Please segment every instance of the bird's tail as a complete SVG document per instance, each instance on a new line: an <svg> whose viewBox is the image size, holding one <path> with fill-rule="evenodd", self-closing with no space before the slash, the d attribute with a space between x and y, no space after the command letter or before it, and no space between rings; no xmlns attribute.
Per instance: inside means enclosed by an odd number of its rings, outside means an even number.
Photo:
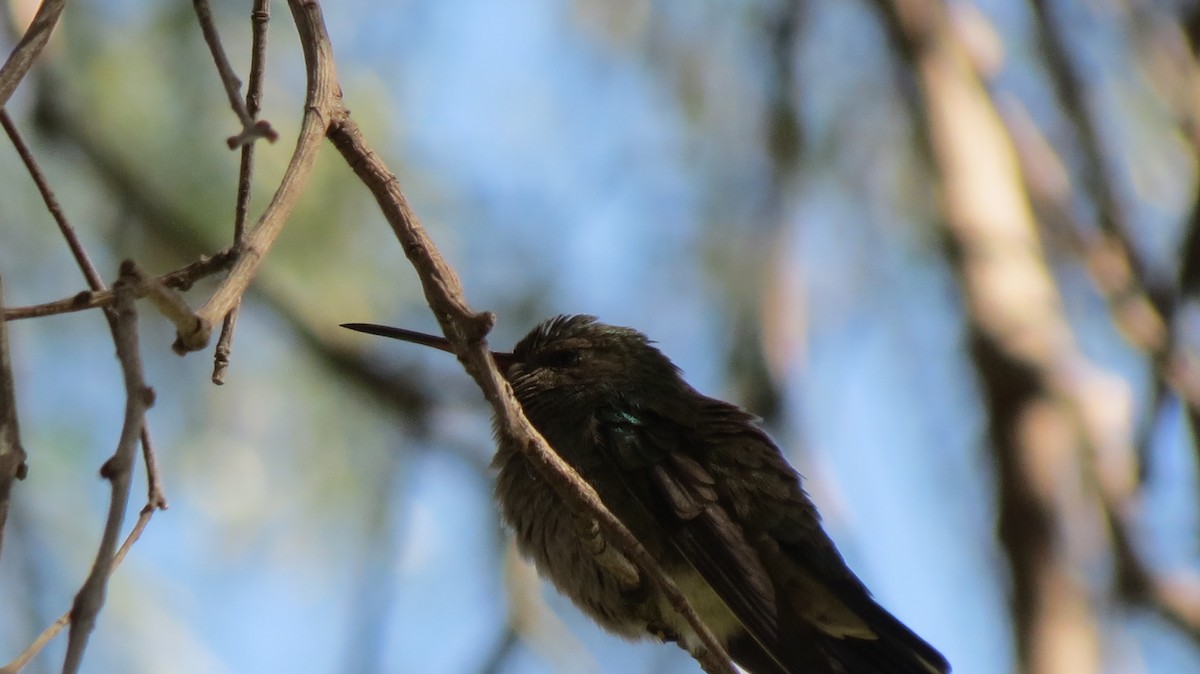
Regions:
<svg viewBox="0 0 1200 674"><path fill-rule="evenodd" d="M832 660L842 665L845 672L855 674L949 674L951 668L947 660L940 653L881 606L871 601L871 605L859 614L876 635L876 639L827 637L822 644Z"/></svg>
<svg viewBox="0 0 1200 674"><path fill-rule="evenodd" d="M833 636L814 629L805 631L803 636L785 631L779 637L780 643L766 647L745 633L733 638L729 644L730 655L741 668L751 674L950 674L950 664L940 653L887 611L868 599L870 606L859 606L860 616L875 634L877 638L864 638L852 636ZM810 648L815 640L818 648Z"/></svg>

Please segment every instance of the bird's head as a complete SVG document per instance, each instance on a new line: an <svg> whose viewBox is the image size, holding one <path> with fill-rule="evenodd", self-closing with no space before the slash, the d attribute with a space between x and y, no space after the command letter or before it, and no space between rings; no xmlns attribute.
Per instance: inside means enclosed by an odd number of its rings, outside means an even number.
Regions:
<svg viewBox="0 0 1200 674"><path fill-rule="evenodd" d="M553 394L567 401L594 403L609 397L640 397L668 387L678 386L681 381L678 369L645 335L633 329L605 324L588 315L561 315L542 322L519 341L511 352L492 352L493 358L523 404L527 407L543 394ZM350 323L342 326L357 331L421 344L451 353L450 343L445 338L409 330L372 324Z"/></svg>

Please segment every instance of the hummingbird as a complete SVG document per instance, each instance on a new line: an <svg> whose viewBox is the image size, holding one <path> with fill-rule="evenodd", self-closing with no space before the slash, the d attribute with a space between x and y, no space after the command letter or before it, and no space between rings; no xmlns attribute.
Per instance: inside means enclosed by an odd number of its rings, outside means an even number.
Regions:
<svg viewBox="0 0 1200 674"><path fill-rule="evenodd" d="M821 525L821 519L798 474L752 414L731 403L703 395L685 381L679 368L638 330L601 323L590 315L560 315L540 323L509 351L491 353L527 417L558 455L595 489L605 506L620 519L668 574L736 663L750 674L948 674L948 660L874 600L864 583L852 572ZM620 637L674 642L695 656L704 648L692 627L682 619L644 572L606 541L594 519L569 507L515 444L497 431L495 498L519 549L554 586L600 626ZM350 323L342 327L452 352L448 339L376 324Z"/></svg>

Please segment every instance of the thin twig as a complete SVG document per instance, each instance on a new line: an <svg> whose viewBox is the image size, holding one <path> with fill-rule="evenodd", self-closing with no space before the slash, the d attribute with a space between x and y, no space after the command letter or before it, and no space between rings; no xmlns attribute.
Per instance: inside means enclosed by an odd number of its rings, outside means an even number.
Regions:
<svg viewBox="0 0 1200 674"><path fill-rule="evenodd" d="M105 288L102 278L90 259L61 208L54 193L32 154L5 109L0 109L0 122L22 160L35 183L49 212L57 224L71 251L89 287L95 292Z"/></svg>
<svg viewBox="0 0 1200 674"><path fill-rule="evenodd" d="M113 294L110 290L90 291L85 290L71 297L36 305L7 308L3 313L3 321L9 321L36 318L45 316L69 313L110 306L113 302ZM165 287L183 291L190 289L195 282L223 271L232 266L239 252L232 248L218 252L212 256L204 256L186 266L158 277L156 281Z"/></svg>
<svg viewBox="0 0 1200 674"><path fill-rule="evenodd" d="M232 350L232 343L235 329L242 302L240 297L223 319L222 328L214 352L214 364L211 379L212 383L218 385L224 384Z"/></svg>
<svg viewBox="0 0 1200 674"><path fill-rule="evenodd" d="M177 331L182 332L197 330L200 320L179 293L169 288L154 277L146 275L133 261L127 261L123 268L123 274L127 274L135 285L131 292L137 297L147 296L163 316L176 326Z"/></svg>
<svg viewBox="0 0 1200 674"><path fill-rule="evenodd" d="M163 510L168 509L169 505L161 485L162 484L155 453L153 449L148 426L144 424L140 436L144 462L147 470L147 488L148 492L147 507Z"/></svg>
<svg viewBox="0 0 1200 674"><path fill-rule="evenodd" d="M261 99L266 60L267 32L270 16L270 0L256 0L251 15L252 33L251 64L246 99L246 108L252 119L256 118L261 108ZM242 146L237 193L235 206L234 243L239 245L243 240L252 184L255 145L251 143ZM235 327L242 303L240 299L224 317L221 333L215 349L213 370L211 381L218 385L223 384L230 357Z"/></svg>
<svg viewBox="0 0 1200 674"><path fill-rule="evenodd" d="M26 455L20 440L19 428L8 338L5 323L0 320L0 552L3 546L3 537L9 506L12 487L15 481L24 478L26 471ZM0 279L0 308L3 308L3 283Z"/></svg>
<svg viewBox="0 0 1200 674"><path fill-rule="evenodd" d="M232 149L252 143L254 139L262 137L273 143L278 138L278 134L266 120L255 121L240 93L241 84L225 53L207 0L192 0L204 38L210 49L214 62L232 108L243 127L240 133L227 139L228 146Z"/></svg>
<svg viewBox="0 0 1200 674"><path fill-rule="evenodd" d="M35 183L48 210L58 226L91 290L90 298L112 297L73 228L69 222L45 176L6 110L0 108L0 123L13 144ZM180 285L189 285L195 280L172 273L160 279L147 276L131 262L126 265L129 273L135 276L137 283L134 292L138 298L148 295L163 314L178 326L191 326L197 321L184 301L168 285L167 281ZM152 503L161 508L166 508L166 499L161 492L153 452L150 447L148 430L143 428L142 437L151 484ZM208 269L213 262L224 264L232 255L221 253L212 258L204 259L180 271L194 272ZM70 300L75 311L80 307L80 294ZM110 327L115 331L113 319L109 316ZM3 320L11 320L6 311ZM108 306L104 303L97 302L96 306Z"/></svg>
<svg viewBox="0 0 1200 674"><path fill-rule="evenodd" d="M381 371L376 363L358 350L349 348L343 340L331 339L326 330L307 319L284 294L273 290L260 279L253 288L258 300L276 311L320 361L337 371L342 372L361 385L376 399L388 405L406 420L423 423L429 403L427 394L414 385L406 373ZM166 237L167 244L182 251L202 250L209 244L194 235L201 227L188 213L155 201L152 190L146 190L129 166L90 137L77 121L65 115L62 107L51 98L41 104L52 116L50 120L58 136L70 139L103 179L115 198L136 222L147 223L155 236ZM111 293L84 291L72 297L33 306L9 308L4 314L6 321L81 311L111 304ZM230 248L159 277L164 285L179 290L189 290L194 283L230 268L237 256L237 248ZM43 92L53 87L45 80L41 80Z"/></svg>
<svg viewBox="0 0 1200 674"><path fill-rule="evenodd" d="M155 510L168 509L168 503L161 486L161 480L147 425L143 424L140 436L144 460L147 470L148 496L147 501L136 524L114 557L110 574L121 564L131 546L139 539ZM0 674L16 674L34 657L64 628L71 623L72 611L67 611L50 626L15 659L0 670ZM4 339L4 324L0 321L0 340ZM17 477L24 477L19 472Z"/></svg>
<svg viewBox="0 0 1200 674"><path fill-rule="evenodd" d="M153 403L153 391L144 383L138 343L135 287L138 283L133 265L128 261L122 264L121 274L114 288L115 299L112 312L117 356L122 368L126 393L125 417L119 442L114 453L101 469L101 475L110 481L111 489L110 504L106 523L92 571L77 594L70 614L71 626L62 674L74 674L78 670L97 616L104 602L109 578L114 567L114 556L130 493L132 470L141 433L145 423L145 412Z"/></svg>
<svg viewBox="0 0 1200 674"><path fill-rule="evenodd" d="M277 237L300 196L311 174L323 138L336 110L340 109L341 97L329 42L313 39L301 29L301 40L309 79L303 120L296 146L286 172L269 205L245 238L240 255L229 275L199 311L200 324L197 330L189 333L178 332L175 349L194 351L207 346L213 325L220 320L241 300L264 257ZM319 6L313 1L306 10L320 16Z"/></svg>
<svg viewBox="0 0 1200 674"><path fill-rule="evenodd" d="M58 202L57 198L21 135L4 109L0 109L0 122L26 166L39 191L48 210L56 222L91 290L94 294L106 289L103 281ZM195 331L199 326L199 320L179 295L155 278L146 276L137 266L130 262L125 265L137 284L134 292L137 297L148 296L159 310L174 323L180 332ZM109 315L110 327L114 327L113 318Z"/></svg>
<svg viewBox="0 0 1200 674"><path fill-rule="evenodd" d="M124 211L130 213L133 221L145 224L148 231L169 247L185 252L208 249L212 243L194 233L204 229L192 214L157 200L153 190L147 189L129 163L101 143L80 120L69 114L68 107L60 104L61 88L56 86L51 77L38 79L39 110L42 122L50 125L56 138L68 139L89 163ZM413 383L410 373L381 370L376 362L358 349L350 348L344 340L332 338L324 327L309 319L286 294L274 289L267 279L259 278L251 289L258 301L273 309L289 326L301 342L324 364L362 386L374 399L388 406L402 418L419 429L428 421L429 394ZM166 286L187 291L196 282L230 268L238 255L235 247L221 251L212 257L202 257L188 266L159 277ZM111 293L83 291L76 296L41 305L12 308L5 313L5 319L10 320L86 310L111 303ZM473 453L462 451L465 458L474 459Z"/></svg>
<svg viewBox="0 0 1200 674"><path fill-rule="evenodd" d="M137 356L136 319L132 303L140 295L149 294L168 317L190 312L180 299L155 279L147 279L131 261L122 265L120 288L110 293L112 308L101 302L126 376L126 385L130 398L127 403L125 428L117 451L100 471L112 484L112 497L109 514L95 564L77 595L71 614L73 624L63 669L64 673L77 671L96 617L103 603L108 579L113 567L112 557L127 503L134 450L130 448L141 438L148 473L150 500L148 508L167 508L144 418L145 408L152 404L152 391L139 384L136 395L130 394L131 376L141 382L140 363ZM60 206L53 191L28 147L5 110L0 109L0 122L21 157L69 247L91 291L76 296L72 301L76 306L107 292L102 279ZM10 319L9 312L4 312L4 322ZM141 407L134 420L135 407Z"/></svg>
<svg viewBox="0 0 1200 674"><path fill-rule="evenodd" d="M307 60L319 58L328 65L310 85L305 115L297 145L287 170L273 199L245 240L244 249L240 246L231 273L196 316L200 319L178 333L176 350L198 350L207 344L213 325L227 313L233 305L239 302L263 257L270 248L303 190L309 176L335 101L340 100L340 91L337 87L331 54L316 55L305 44ZM77 310L85 305L95 306L87 296L75 297L72 310ZM64 311L64 306L49 308L52 313Z"/></svg>
<svg viewBox="0 0 1200 674"><path fill-rule="evenodd" d="M17 674L58 634L71 623L72 611L66 611L58 619L44 630L27 648L12 661L0 668L0 674ZM122 563L132 545L137 542L158 507L151 503L147 503L140 512L139 518L112 560L110 574Z"/></svg>
<svg viewBox="0 0 1200 674"><path fill-rule="evenodd" d="M4 107L20 82L25 76L49 39L66 4L65 0L44 0L24 34L0 70L0 108Z"/></svg>
<svg viewBox="0 0 1200 674"><path fill-rule="evenodd" d="M251 15L252 35L251 62L245 104L248 113L252 119L256 119L261 109L261 98L266 65L267 47L267 32L270 16L270 0L255 0ZM248 145L242 148L235 208L234 235L236 243L240 242L245 233L248 208L251 192L254 157L254 145Z"/></svg>

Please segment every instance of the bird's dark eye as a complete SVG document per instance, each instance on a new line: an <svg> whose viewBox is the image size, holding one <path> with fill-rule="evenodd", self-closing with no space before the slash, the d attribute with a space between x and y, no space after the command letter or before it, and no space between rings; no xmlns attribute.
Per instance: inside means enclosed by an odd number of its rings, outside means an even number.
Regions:
<svg viewBox="0 0 1200 674"><path fill-rule="evenodd" d="M566 349L546 352L538 359L543 366L553 368L559 368L572 367L580 364L581 358L580 352L576 350Z"/></svg>

